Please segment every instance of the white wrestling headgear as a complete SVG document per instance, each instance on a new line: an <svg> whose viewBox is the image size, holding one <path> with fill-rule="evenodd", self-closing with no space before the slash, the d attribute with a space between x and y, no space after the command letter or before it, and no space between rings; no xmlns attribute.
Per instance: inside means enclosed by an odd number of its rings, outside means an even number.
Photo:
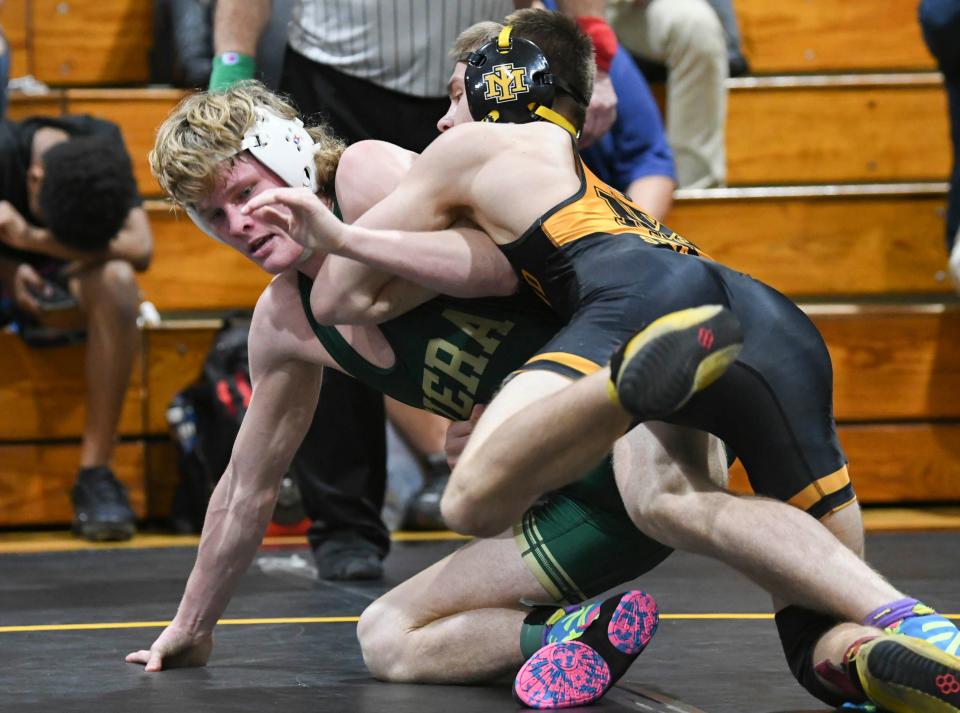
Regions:
<svg viewBox="0 0 960 713"><path fill-rule="evenodd" d="M275 173L290 187L308 187L314 194L317 190L316 168L314 158L314 142L299 118L286 119L266 109L257 107L255 124L244 135L240 148L236 153L220 157L221 162L247 149L258 160ZM188 206L187 211L189 217L199 228L212 237L219 239L194 208Z"/></svg>

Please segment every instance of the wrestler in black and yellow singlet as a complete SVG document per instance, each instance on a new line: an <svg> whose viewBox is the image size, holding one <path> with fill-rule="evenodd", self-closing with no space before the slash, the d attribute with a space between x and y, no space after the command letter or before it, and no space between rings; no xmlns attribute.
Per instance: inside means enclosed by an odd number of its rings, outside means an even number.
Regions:
<svg viewBox="0 0 960 713"><path fill-rule="evenodd" d="M466 300L439 296L407 313L378 325L397 358L391 368L382 368L368 362L345 341L336 328L318 325L308 304L312 282L301 274L298 279L303 307L311 327L332 358L348 373L366 384L402 402L458 421L468 418L475 404L488 403L502 382L563 326L561 322L525 289L516 297ZM672 550L638 532L624 508L608 458L578 482L551 494L528 510L513 530L525 564L556 601L576 603L636 577L660 563Z"/></svg>
<svg viewBox="0 0 960 713"><path fill-rule="evenodd" d="M823 340L810 320L788 299L768 286L706 258L697 247L645 214L627 198L594 177L577 157L581 180L581 190L546 213L518 239L501 247L520 277L568 324L524 365L524 369L546 369L573 376L591 373L607 363L614 350L660 315L703 304L721 304L731 309L741 321L745 338L740 357L715 384L694 396L669 422L711 432L723 439L743 462L755 492L789 502L819 518L847 505L856 499L846 471L846 459L837 438L832 406L832 366Z"/></svg>

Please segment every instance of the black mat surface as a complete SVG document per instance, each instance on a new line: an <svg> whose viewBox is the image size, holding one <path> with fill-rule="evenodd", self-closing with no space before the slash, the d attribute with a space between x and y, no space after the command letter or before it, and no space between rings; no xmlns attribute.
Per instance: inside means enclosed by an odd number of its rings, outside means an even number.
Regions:
<svg viewBox="0 0 960 713"><path fill-rule="evenodd" d="M372 680L363 667L352 623L220 626L209 667L148 674L122 660L127 651L150 646L160 628L0 633L0 711L137 711L183 713L196 711L373 712L405 713L517 711L507 686L455 687L384 684ZM790 713L825 709L796 685L784 662L772 620L687 620L666 618L653 642L624 679L624 685L590 710L731 713ZM189 549L113 550L0 556L0 626L164 621L172 617L195 553ZM458 542L397 544L388 562L385 583L350 585L313 581L295 571L252 569L226 614L227 618L355 616L380 593L455 548ZM727 567L696 556L677 554L643 579L641 586L656 595L664 614L701 613L761 613L771 611L766 595ZM956 568L960 533L873 535L868 541L870 560L896 584L948 613L960 612L960 590ZM264 553L266 557L290 556L294 551ZM658 692L667 696L667 703L657 703Z"/></svg>

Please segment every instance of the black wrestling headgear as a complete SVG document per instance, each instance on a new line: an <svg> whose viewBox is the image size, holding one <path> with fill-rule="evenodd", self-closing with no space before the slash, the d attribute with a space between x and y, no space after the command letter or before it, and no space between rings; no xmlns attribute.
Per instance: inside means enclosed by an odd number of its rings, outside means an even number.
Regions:
<svg viewBox="0 0 960 713"><path fill-rule="evenodd" d="M575 136L577 132L570 122L552 109L557 90L563 91L585 107L588 103L567 84L551 73L548 60L539 47L528 39L511 37L512 28L506 25L496 39L486 43L465 58L466 66L464 81L468 104L472 116L475 120L514 123L525 123L542 118L559 125Z"/></svg>

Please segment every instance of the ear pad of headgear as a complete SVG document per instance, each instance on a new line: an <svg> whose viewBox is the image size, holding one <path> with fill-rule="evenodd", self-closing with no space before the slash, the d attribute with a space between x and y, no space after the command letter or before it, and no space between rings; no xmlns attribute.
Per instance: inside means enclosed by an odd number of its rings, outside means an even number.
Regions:
<svg viewBox="0 0 960 713"><path fill-rule="evenodd" d="M479 121L497 121L513 123L525 123L538 119L532 111L538 106L552 107L555 99L556 90L547 59L538 46L529 40L509 36L509 27L498 38L487 42L467 57L464 81L468 104L472 117Z"/></svg>

